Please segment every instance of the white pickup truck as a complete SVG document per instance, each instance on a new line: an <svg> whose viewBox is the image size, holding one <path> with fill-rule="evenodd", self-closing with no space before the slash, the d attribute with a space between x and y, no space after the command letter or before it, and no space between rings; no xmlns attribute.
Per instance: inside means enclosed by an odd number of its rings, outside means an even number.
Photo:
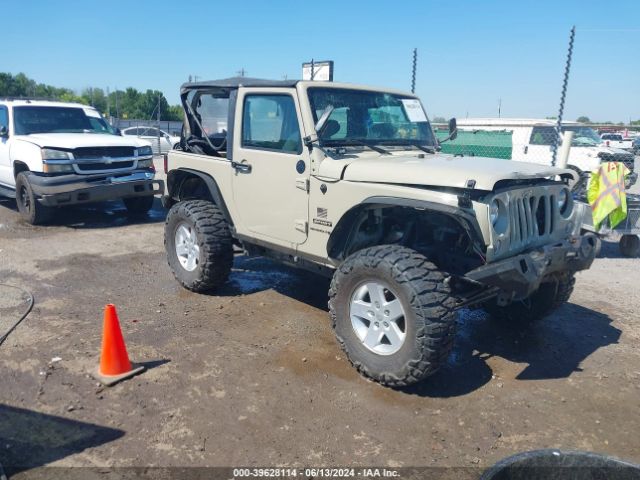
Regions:
<svg viewBox="0 0 640 480"><path fill-rule="evenodd" d="M622 149L628 151L633 151L633 138L626 138L622 136L624 135L613 133L601 133L601 138L607 147L617 148Z"/></svg>
<svg viewBox="0 0 640 480"><path fill-rule="evenodd" d="M154 179L155 173L151 145L135 137L124 137L117 134L95 108L79 104L25 99L0 99L0 195L15 198L20 215L31 224L45 223L54 212L56 207L114 199L122 199L129 213L143 214L151 210L154 195L164 193L164 183Z"/></svg>

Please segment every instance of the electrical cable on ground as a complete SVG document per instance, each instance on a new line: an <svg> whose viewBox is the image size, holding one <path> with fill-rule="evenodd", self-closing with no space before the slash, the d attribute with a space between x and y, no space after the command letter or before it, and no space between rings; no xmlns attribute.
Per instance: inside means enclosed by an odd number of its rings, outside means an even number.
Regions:
<svg viewBox="0 0 640 480"><path fill-rule="evenodd" d="M0 283L0 288L5 287L12 288L19 291L25 294L28 298L29 305L24 313L20 317L17 322L12 325L7 332L0 335L0 346L22 321L28 316L32 309L34 305L34 297L30 292L23 288L8 284Z"/></svg>

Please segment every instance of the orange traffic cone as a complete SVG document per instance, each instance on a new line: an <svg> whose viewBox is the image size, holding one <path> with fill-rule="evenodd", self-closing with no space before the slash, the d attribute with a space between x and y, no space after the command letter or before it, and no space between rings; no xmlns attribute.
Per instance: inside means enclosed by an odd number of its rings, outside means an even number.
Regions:
<svg viewBox="0 0 640 480"><path fill-rule="evenodd" d="M103 334L101 355L99 368L94 376L102 383L107 386L112 385L120 381L131 377L143 371L145 366L133 366L129 360L115 307L112 303L105 306L103 329Z"/></svg>

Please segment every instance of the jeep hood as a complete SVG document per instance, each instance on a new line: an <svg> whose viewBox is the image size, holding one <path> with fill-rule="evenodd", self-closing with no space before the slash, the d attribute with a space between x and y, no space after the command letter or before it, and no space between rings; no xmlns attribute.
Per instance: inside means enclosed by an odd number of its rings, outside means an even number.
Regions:
<svg viewBox="0 0 640 480"><path fill-rule="evenodd" d="M498 181L543 178L558 175L573 175L572 171L524 162L480 157L459 157L427 154L424 159L417 156L389 156L357 159L349 163L343 171L343 179L349 181L447 187L466 188L468 180L475 180L475 189L491 191ZM326 159L323 164L332 160ZM320 169L322 174L322 164Z"/></svg>
<svg viewBox="0 0 640 480"><path fill-rule="evenodd" d="M34 144L40 147L47 147L64 149L68 150L83 147L104 147L125 146L142 147L150 143L135 137L125 137L117 135L88 133L43 133L41 134L21 135L16 137L16 139Z"/></svg>

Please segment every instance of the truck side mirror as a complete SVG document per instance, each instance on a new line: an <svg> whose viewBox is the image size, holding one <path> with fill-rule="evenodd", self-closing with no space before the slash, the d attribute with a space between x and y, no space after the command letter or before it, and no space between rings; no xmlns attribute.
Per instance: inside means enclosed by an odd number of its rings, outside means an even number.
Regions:
<svg viewBox="0 0 640 480"><path fill-rule="evenodd" d="M454 117L449 120L448 124L449 132L449 140L455 140L457 137L457 121L455 117Z"/></svg>
<svg viewBox="0 0 640 480"><path fill-rule="evenodd" d="M7 127L5 126L0 126L0 138L5 138L9 136Z"/></svg>

